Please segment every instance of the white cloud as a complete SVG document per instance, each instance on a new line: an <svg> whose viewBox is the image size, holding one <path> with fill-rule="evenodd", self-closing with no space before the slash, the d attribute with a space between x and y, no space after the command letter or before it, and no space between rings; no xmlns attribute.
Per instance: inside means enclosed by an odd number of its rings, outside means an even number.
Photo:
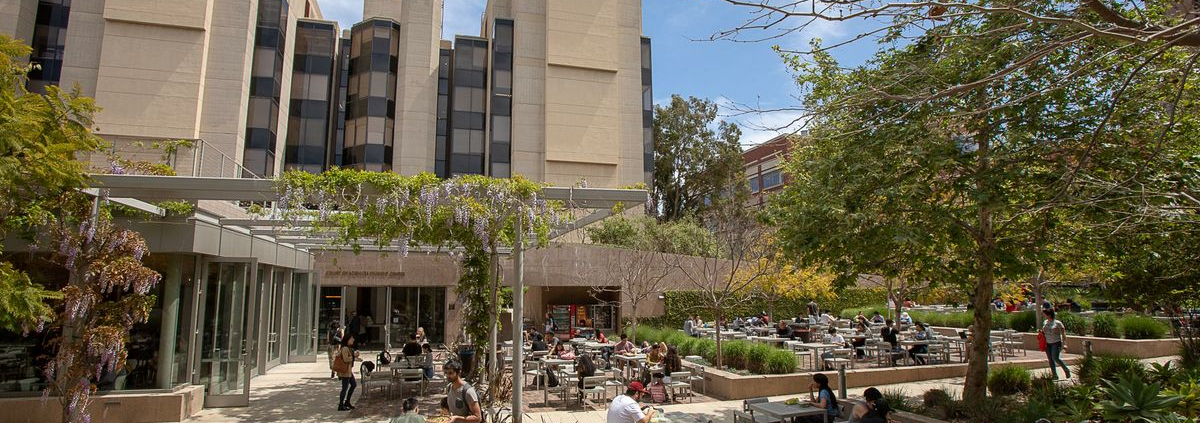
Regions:
<svg viewBox="0 0 1200 423"><path fill-rule="evenodd" d="M486 4L486 0L444 0L442 39L452 39L456 35L479 36L482 18Z"/></svg>
<svg viewBox="0 0 1200 423"><path fill-rule="evenodd" d="M325 19L337 21L341 29L348 29L355 24L362 20L363 4L363 0L319 0L319 4L323 15Z"/></svg>
<svg viewBox="0 0 1200 423"><path fill-rule="evenodd" d="M741 144L745 147L756 145L769 140L782 134L794 133L800 131L806 121L805 115L802 111L794 110L772 110L773 106L759 104L751 105L738 103L722 95L714 101L718 105L720 118L725 121L737 124L742 131ZM783 108L789 106L783 106L775 108Z"/></svg>

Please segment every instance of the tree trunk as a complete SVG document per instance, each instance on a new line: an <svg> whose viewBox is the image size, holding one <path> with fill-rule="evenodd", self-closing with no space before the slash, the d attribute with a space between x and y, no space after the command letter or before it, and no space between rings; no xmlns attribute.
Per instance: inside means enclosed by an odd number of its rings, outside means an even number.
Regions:
<svg viewBox="0 0 1200 423"><path fill-rule="evenodd" d="M1043 271L1040 267L1034 280L1033 287L1035 298L1035 304L1034 308L1035 316L1035 330L1042 327L1042 323L1044 318L1042 305L1043 303L1043 294L1042 289L1044 274L1043 276Z"/></svg>
<svg viewBox="0 0 1200 423"><path fill-rule="evenodd" d="M715 334L716 350L715 352L716 368L723 369L722 339L721 335L722 327L721 323L724 315L722 308L716 308Z"/></svg>

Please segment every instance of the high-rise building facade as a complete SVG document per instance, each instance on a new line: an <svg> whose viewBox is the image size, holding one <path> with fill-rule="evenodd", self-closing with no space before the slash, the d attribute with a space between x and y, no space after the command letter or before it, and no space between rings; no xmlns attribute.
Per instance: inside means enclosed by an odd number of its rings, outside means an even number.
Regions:
<svg viewBox="0 0 1200 423"><path fill-rule="evenodd" d="M0 29L30 42L35 50L29 60L38 65L26 85L36 91L47 85L78 85L103 108L96 120L100 133L119 147L125 142L146 139L190 139L202 141L207 160L195 160L182 174L231 177L271 177L291 168L315 173L335 166L407 173L432 172L443 177L476 173L500 177L518 174L555 185L625 186L647 181L652 170L650 40L641 36L641 1L493 0L486 5L478 35L458 35L443 41L441 0L364 0L364 20L342 33L335 22L323 21L316 0L157 0L6 0L0 11Z"/></svg>

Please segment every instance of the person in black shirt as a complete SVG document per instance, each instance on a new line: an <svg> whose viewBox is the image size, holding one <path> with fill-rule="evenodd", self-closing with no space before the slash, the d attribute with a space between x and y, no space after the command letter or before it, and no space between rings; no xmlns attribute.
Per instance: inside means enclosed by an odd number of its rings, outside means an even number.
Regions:
<svg viewBox="0 0 1200 423"><path fill-rule="evenodd" d="M791 326L780 320L776 333L778 337L792 339L794 336L794 332Z"/></svg>
<svg viewBox="0 0 1200 423"><path fill-rule="evenodd" d="M402 348L402 354L407 357L412 357L421 355L422 351L421 344L417 342L417 338L415 333L409 335L408 341Z"/></svg>
<svg viewBox="0 0 1200 423"><path fill-rule="evenodd" d="M576 368L578 379L578 386L580 391L579 395L582 397L583 394L584 378L595 376L596 367L590 354L583 353L576 358Z"/></svg>
<svg viewBox="0 0 1200 423"><path fill-rule="evenodd" d="M892 319L887 319L885 322L885 327L881 329L881 333L880 333L882 340L891 346L890 350L894 352L897 350L898 342L898 330L893 327L894 323ZM891 353L892 364L895 365L896 359L896 355Z"/></svg>
<svg viewBox="0 0 1200 423"><path fill-rule="evenodd" d="M531 342L530 351L548 351L548 345L543 341L543 337L539 334L534 334L532 344Z"/></svg>

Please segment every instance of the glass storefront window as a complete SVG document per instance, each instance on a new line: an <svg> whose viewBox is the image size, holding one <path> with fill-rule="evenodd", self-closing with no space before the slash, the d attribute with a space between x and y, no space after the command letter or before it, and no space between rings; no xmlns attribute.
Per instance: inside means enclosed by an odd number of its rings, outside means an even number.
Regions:
<svg viewBox="0 0 1200 423"><path fill-rule="evenodd" d="M402 347L407 341L410 335L415 333L418 327L424 328L428 341L432 343L440 343L445 342L444 326L445 322L445 303L446 287L392 287L391 292L391 302L389 312L389 325L391 343L394 348Z"/></svg>

